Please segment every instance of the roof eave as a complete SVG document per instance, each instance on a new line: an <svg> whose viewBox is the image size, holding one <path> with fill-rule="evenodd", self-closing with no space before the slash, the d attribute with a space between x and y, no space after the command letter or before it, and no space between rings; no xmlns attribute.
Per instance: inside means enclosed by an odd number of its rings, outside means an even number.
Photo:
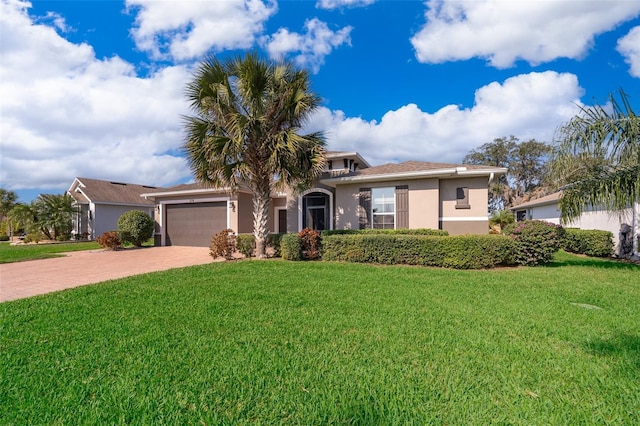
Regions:
<svg viewBox="0 0 640 426"><path fill-rule="evenodd" d="M503 168L486 169L478 170L462 170L458 168L441 169L429 171L405 172L371 175L361 175L321 179L320 182L326 185L333 187L341 184L379 182L384 182L398 180L412 180L424 178L449 177L480 177L484 176L489 177L493 175L498 175L506 173L507 169Z"/></svg>

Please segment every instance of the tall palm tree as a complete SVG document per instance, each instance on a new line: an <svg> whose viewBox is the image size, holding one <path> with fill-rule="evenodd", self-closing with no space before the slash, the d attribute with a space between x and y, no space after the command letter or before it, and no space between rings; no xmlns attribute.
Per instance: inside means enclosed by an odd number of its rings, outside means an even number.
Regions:
<svg viewBox="0 0 640 426"><path fill-rule="evenodd" d="M256 241L256 255L263 258L268 230L267 225L271 191L287 187L301 189L309 185L325 166L325 141L322 132L300 135L301 128L310 115L320 104L320 98L310 90L309 74L305 71L296 69L288 62L273 63L259 59L256 54L249 54L222 62L212 56L198 67L191 82L187 86L186 94L194 115L185 117L187 137L184 146L190 166L197 180L215 187L223 187L235 191L239 185L247 185L253 194L254 234Z"/></svg>
<svg viewBox="0 0 640 426"><path fill-rule="evenodd" d="M552 172L558 183L563 186L563 194L560 200L562 218L566 221L578 218L587 207L603 207L609 210L620 212L631 207L633 214L633 231L634 253L638 255L638 219L637 204L640 200L640 118L633 110L627 94L621 89L617 100L614 95L610 95L609 104L582 108L579 114L558 129L552 164Z"/></svg>

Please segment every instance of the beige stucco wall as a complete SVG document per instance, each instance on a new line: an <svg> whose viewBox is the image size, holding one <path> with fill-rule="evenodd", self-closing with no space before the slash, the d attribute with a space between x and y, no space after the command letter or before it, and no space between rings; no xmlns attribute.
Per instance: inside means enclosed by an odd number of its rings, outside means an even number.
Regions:
<svg viewBox="0 0 640 426"><path fill-rule="evenodd" d="M488 177L474 177L472 178L466 178L444 179L440 180L440 225L441 229L447 230L450 235L471 234L487 234L489 229L488 212ZM459 187L465 187L469 188L468 196L470 208L464 209L456 208L457 203L456 192Z"/></svg>
<svg viewBox="0 0 640 426"><path fill-rule="evenodd" d="M438 179L421 179L419 180L403 180L374 183L362 183L337 186L335 202L335 229L359 229L358 213L359 203L358 195L360 188L373 188L394 187L402 185L407 185L409 189L409 228L425 228L438 229Z"/></svg>

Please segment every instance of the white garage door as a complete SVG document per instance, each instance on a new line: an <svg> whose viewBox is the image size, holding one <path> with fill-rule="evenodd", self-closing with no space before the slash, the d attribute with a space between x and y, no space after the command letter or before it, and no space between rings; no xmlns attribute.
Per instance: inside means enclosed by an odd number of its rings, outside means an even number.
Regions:
<svg viewBox="0 0 640 426"><path fill-rule="evenodd" d="M227 206L226 202L216 202L214 203L199 203L166 205L166 245L183 246L196 246L209 247L213 235L227 228Z"/></svg>

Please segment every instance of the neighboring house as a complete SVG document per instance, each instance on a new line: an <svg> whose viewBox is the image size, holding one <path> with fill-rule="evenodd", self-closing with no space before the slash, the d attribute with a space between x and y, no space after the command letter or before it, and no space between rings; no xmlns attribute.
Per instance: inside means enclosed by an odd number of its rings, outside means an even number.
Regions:
<svg viewBox="0 0 640 426"><path fill-rule="evenodd" d="M318 230L331 229L385 228L427 228L447 230L451 234L484 234L488 232L488 185L490 180L507 172L505 168L412 161L371 167L358 152L328 152L326 170L310 189L299 194L288 192L273 194L268 226L271 232L297 232L307 227ZM198 183L143 192L142 197L156 204L157 245L178 245L209 246L212 235L223 229L229 228L239 233L253 233L253 209L251 192L242 188L234 194L227 190L210 188Z"/></svg>
<svg viewBox="0 0 640 426"><path fill-rule="evenodd" d="M75 199L74 206L78 208L78 213L73 216L73 234L93 240L107 231L117 230L117 222L120 216L127 211L134 210L141 210L153 217L155 205L152 201L140 197L142 193L157 189L157 187L77 177L74 181L67 192Z"/></svg>
<svg viewBox="0 0 640 426"><path fill-rule="evenodd" d="M622 223L632 225L633 219L633 213L631 207L621 214L607 210L589 209L583 213L580 217L573 221L561 224L566 227L573 228L602 230L612 232L614 240L614 247L618 246L620 228ZM534 220L542 220L557 224L561 223L561 213L559 205L561 192L557 192L546 196L514 206L510 209L515 213L516 221L531 219ZM640 211L640 203L636 203L636 211Z"/></svg>

